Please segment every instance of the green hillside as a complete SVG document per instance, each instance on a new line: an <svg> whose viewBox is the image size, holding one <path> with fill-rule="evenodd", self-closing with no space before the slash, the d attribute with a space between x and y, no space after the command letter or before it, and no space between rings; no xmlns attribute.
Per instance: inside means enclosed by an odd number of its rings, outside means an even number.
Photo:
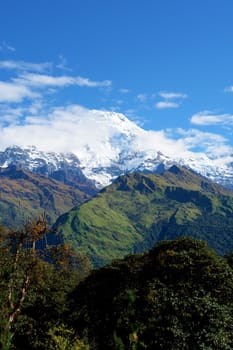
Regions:
<svg viewBox="0 0 233 350"><path fill-rule="evenodd" d="M90 197L79 190L55 180L50 179L44 176L40 175L21 169L14 167L3 169L0 173L0 224L11 228L20 227L28 221L34 218L38 218L39 215L45 213L48 224L53 224L58 217L69 210L76 205L82 203Z"/></svg>
<svg viewBox="0 0 233 350"><path fill-rule="evenodd" d="M59 233L79 251L89 256L95 266L103 265L116 258L120 258L130 253L141 252L154 246L155 242L165 239L172 239L184 235L206 240L211 247L221 254L233 249L233 193L228 191L206 179L197 175L187 169L174 166L162 175L129 174L118 178L115 182L98 193L95 197L60 217L55 225Z"/></svg>

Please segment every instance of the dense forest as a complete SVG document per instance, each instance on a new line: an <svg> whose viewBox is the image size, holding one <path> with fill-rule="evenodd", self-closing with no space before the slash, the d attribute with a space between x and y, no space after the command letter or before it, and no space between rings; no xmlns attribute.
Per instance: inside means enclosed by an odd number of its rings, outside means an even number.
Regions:
<svg viewBox="0 0 233 350"><path fill-rule="evenodd" d="M139 254L129 255L123 259L116 260L104 267L92 270L88 258L74 251L66 244L48 245L45 239L48 231L45 220L41 218L19 230L1 229L0 260L0 301L1 305L0 338L2 349L46 349L93 350L114 349L118 350L131 349L208 349L225 350L233 348L233 255L230 253L222 257L208 247L204 241L181 237L174 240L167 240L157 243L152 250Z"/></svg>

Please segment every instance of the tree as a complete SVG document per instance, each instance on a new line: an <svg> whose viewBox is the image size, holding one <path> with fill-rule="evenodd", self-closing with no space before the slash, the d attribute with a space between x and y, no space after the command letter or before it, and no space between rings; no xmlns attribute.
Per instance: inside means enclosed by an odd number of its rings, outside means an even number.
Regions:
<svg viewBox="0 0 233 350"><path fill-rule="evenodd" d="M194 240L190 238L181 238L174 240L160 242L153 250L142 255L128 256L123 260L114 262L110 265L92 273L74 292L72 296L73 300L70 315L71 326L80 334L87 334L90 344L94 344L90 349L97 350L106 349L110 350L143 349L154 350L167 349L174 350L178 349L183 350L229 350L233 348L233 304L232 300L233 292L233 271L224 259L208 248L205 242Z"/></svg>
<svg viewBox="0 0 233 350"><path fill-rule="evenodd" d="M19 349L31 348L32 349L46 349L47 345L54 334L52 330L57 329L65 329L70 334L69 329L63 325L63 315L67 310L67 297L70 292L89 272L91 266L89 259L80 254L75 253L73 249L68 245L63 243L56 243L50 246L46 245L48 230L45 219L41 216L37 221L33 221L27 224L21 230L7 230L0 227L0 305L1 309L0 330L0 348L5 350L10 349L14 345Z"/></svg>
<svg viewBox="0 0 233 350"><path fill-rule="evenodd" d="M41 217L37 221L29 222L25 227L20 230L7 230L2 227L0 234L0 271L1 283L0 287L1 305L0 338L2 348L6 349L10 347L11 340L15 331L14 326L18 316L21 313L23 305L29 289L35 279L37 274L36 272L41 262L38 252L36 249L36 242L45 237L47 230L45 219Z"/></svg>
<svg viewBox="0 0 233 350"><path fill-rule="evenodd" d="M74 330L72 329L67 329L62 323L59 327L55 326L48 331L50 337L46 343L46 350L90 350L90 346L76 336Z"/></svg>

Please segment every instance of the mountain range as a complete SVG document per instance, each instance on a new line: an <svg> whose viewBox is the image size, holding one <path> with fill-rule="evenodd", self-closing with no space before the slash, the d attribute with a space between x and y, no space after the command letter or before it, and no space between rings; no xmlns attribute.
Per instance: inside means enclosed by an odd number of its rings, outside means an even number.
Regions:
<svg viewBox="0 0 233 350"><path fill-rule="evenodd" d="M0 153L0 223L8 227L20 227L28 220L44 213L50 226L54 227L64 241L68 241L76 250L86 255L91 259L93 266L102 266L117 258L130 254L144 251L152 248L157 241L174 238L185 235L204 240L221 255L233 249L233 175L233 158L213 159L204 154L188 152L174 155L170 151L166 154L160 150L160 145L155 143L151 135L121 114L110 112L93 111L93 114L89 113L86 120L80 120L77 136L79 147L64 153L39 149L34 146L10 146ZM89 129L90 123L94 129Z"/></svg>
<svg viewBox="0 0 233 350"><path fill-rule="evenodd" d="M125 174L134 172L155 173L160 173L174 164L184 166L226 187L233 189L233 156L221 157L214 157L200 152L180 151L175 150L172 143L165 146L161 135L143 129L123 115L115 112L98 111L92 110L82 119L77 113L77 130L74 130L76 137L75 145L69 145L69 152L60 152L44 150L39 149L34 146L10 146L0 152L0 167L6 167L10 165L15 165L40 174L45 175L73 186L76 186L78 181L79 189L86 188L85 191L92 187L90 194L95 192L96 188L100 189L108 185L119 176ZM52 139L49 148L52 149Z"/></svg>

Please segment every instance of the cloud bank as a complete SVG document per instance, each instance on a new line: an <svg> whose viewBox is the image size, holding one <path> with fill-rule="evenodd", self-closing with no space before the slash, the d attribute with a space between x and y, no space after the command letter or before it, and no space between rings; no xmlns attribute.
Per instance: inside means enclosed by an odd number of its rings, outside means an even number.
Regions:
<svg viewBox="0 0 233 350"><path fill-rule="evenodd" d="M30 145L34 145L43 151L72 152L82 159L86 154L87 146L93 156L101 158L100 163L103 164L109 160L106 157L110 155L114 158L118 149L119 135L125 135L126 139L132 143L126 145L136 151L149 151L152 155L159 151L170 156L182 156L186 157L189 152L197 152L204 153L211 157L220 157L229 155L233 152L232 148L227 144L227 140L223 137L214 133L201 132L195 129L187 130L180 129L172 130L146 131L135 124L119 113L96 110L91 110L78 105L71 105L64 107L53 107L48 114L28 114L24 121L19 121L22 110L16 110L14 116L12 110L8 110L8 115L14 118L14 122L4 126L3 120L0 129L0 148L4 149L12 143L23 147ZM111 143L113 139L118 141Z"/></svg>
<svg viewBox="0 0 233 350"><path fill-rule="evenodd" d="M86 89L103 91L112 86L111 80L105 80L99 81L77 75L72 75L65 69L68 74L53 74L54 65L49 62L39 63L6 60L8 61L0 61L0 68L10 74L8 78L0 82L0 149L4 150L7 146L14 144L24 147L34 145L44 151L67 152L73 152L81 158L86 156L88 146L93 157L99 154L101 164L108 162L107 156L116 157L119 139L119 133L122 133L125 147L130 147L136 151L150 151L152 156L158 151L170 156L176 156L185 157L193 152L197 152L216 158L231 156L233 150L227 139L220 135L201 131L199 129L144 130L121 114L103 110L95 110L83 107L76 103L69 102L61 103L55 102L54 94L61 89L71 87L79 89ZM136 100L143 104L149 100L155 102L155 98L160 98L155 107L159 110L170 108L178 108L188 95L183 93L162 91L153 96L145 93L136 95ZM214 125L230 127L233 123L233 114L216 114L209 111L203 111L192 115L190 120L191 124L197 126L209 126ZM62 69L66 68L66 60L62 57L58 68ZM127 89L118 90L122 95L126 95L131 91ZM128 110L128 115L135 114L133 110ZM122 105L122 99L118 99L116 103Z"/></svg>

